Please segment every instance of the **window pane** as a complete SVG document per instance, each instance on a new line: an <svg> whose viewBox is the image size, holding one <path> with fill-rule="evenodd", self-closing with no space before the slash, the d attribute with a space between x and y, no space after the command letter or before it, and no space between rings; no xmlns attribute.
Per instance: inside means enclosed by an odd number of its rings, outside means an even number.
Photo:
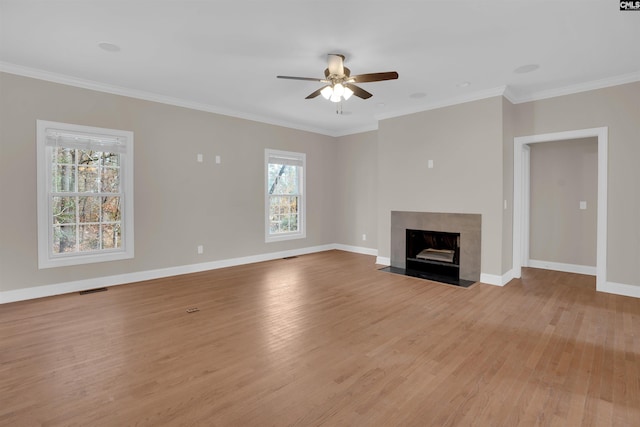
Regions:
<svg viewBox="0 0 640 427"><path fill-rule="evenodd" d="M75 181L76 177L75 166L67 165L54 165L52 169L52 192L75 192Z"/></svg>
<svg viewBox="0 0 640 427"><path fill-rule="evenodd" d="M289 232L291 231L290 216L291 215L284 215L281 222L281 226L283 230L283 232Z"/></svg>
<svg viewBox="0 0 640 427"><path fill-rule="evenodd" d="M69 148L57 146L53 148L54 151L52 159L53 163L64 164L72 165L75 164L76 150L72 148Z"/></svg>
<svg viewBox="0 0 640 427"><path fill-rule="evenodd" d="M112 249L121 247L121 229L120 224L111 224L107 225L102 225L102 249Z"/></svg>
<svg viewBox="0 0 640 427"><path fill-rule="evenodd" d="M120 166L120 155L116 153L102 153L102 164L107 167L111 166L118 167Z"/></svg>
<svg viewBox="0 0 640 427"><path fill-rule="evenodd" d="M60 197L56 196L52 198L53 222L54 224L75 223L76 219L76 202L75 197Z"/></svg>
<svg viewBox="0 0 640 427"><path fill-rule="evenodd" d="M102 197L102 216L103 214L102 222L113 222L121 220L120 197Z"/></svg>
<svg viewBox="0 0 640 427"><path fill-rule="evenodd" d="M274 213L279 216L280 216L285 213L283 203L283 198L281 197L275 197L274 200L275 205L274 208Z"/></svg>
<svg viewBox="0 0 640 427"><path fill-rule="evenodd" d="M99 222L100 220L100 197L89 196L91 197L78 197L78 205L79 221L80 223Z"/></svg>
<svg viewBox="0 0 640 427"><path fill-rule="evenodd" d="M268 171L267 190L269 194L273 194L272 187L274 189L273 184L281 169L282 165L279 165L271 163L268 166Z"/></svg>
<svg viewBox="0 0 640 427"><path fill-rule="evenodd" d="M78 166L78 192L97 192L99 189L98 168L94 166Z"/></svg>
<svg viewBox="0 0 640 427"><path fill-rule="evenodd" d="M289 215L288 222L289 230L292 231L297 231L298 229L298 215L295 213L291 213L293 214Z"/></svg>
<svg viewBox="0 0 640 427"><path fill-rule="evenodd" d="M270 200L269 212L270 230L272 233L276 233L280 232L280 216L279 214L280 206L278 202L281 197L271 197Z"/></svg>
<svg viewBox="0 0 640 427"><path fill-rule="evenodd" d="M60 253L75 252L76 248L76 225L62 225L60 226L53 226L53 253Z"/></svg>
<svg viewBox="0 0 640 427"><path fill-rule="evenodd" d="M102 154L103 153L89 150L78 150L78 164L85 166L98 166L101 162L102 158Z"/></svg>
<svg viewBox="0 0 640 427"><path fill-rule="evenodd" d="M299 169L297 166L285 165L269 164L269 194L295 194L299 193L298 188L298 174Z"/></svg>
<svg viewBox="0 0 640 427"><path fill-rule="evenodd" d="M80 237L79 246L79 251L86 251L95 250L100 248L100 226L96 224L90 225L83 225L79 226L79 239Z"/></svg>
<svg viewBox="0 0 640 427"><path fill-rule="evenodd" d="M120 168L103 167L102 169L101 184L101 192L106 193L119 193L119 176Z"/></svg>
<svg viewBox="0 0 640 427"><path fill-rule="evenodd" d="M279 233L280 231L280 224L276 217L273 217L270 223L270 232L274 234Z"/></svg>

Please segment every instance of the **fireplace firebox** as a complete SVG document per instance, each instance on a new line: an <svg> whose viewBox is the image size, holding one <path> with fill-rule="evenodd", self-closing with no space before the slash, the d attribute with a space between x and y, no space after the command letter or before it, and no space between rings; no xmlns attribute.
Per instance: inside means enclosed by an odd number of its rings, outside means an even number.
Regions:
<svg viewBox="0 0 640 427"><path fill-rule="evenodd" d="M459 281L460 275L460 234L456 233L422 230L406 229L406 269L449 278Z"/></svg>

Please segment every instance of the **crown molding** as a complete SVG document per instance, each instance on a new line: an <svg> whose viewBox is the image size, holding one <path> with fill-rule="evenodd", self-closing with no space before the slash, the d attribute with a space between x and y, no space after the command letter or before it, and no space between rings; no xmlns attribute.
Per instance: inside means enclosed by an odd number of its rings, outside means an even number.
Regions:
<svg viewBox="0 0 640 427"><path fill-rule="evenodd" d="M335 134L331 135L335 137L340 137L357 134L373 131L377 131L379 127L378 124L378 120L374 120L372 124L362 126L360 127L347 129L343 131L335 133Z"/></svg>
<svg viewBox="0 0 640 427"><path fill-rule="evenodd" d="M517 103L518 98L514 91L510 86L506 86L503 95L510 103L515 104Z"/></svg>
<svg viewBox="0 0 640 427"><path fill-rule="evenodd" d="M640 72L636 72L557 88L517 95L519 94L510 86L501 86L414 107L375 115L374 121L369 124L355 128L338 131L301 125L300 124L233 110L213 105L199 103L139 90L107 84L23 66L11 63L0 61L0 72L18 75L86 89L196 110L282 127L334 137L338 137L378 130L378 121L390 118L402 116L499 96L503 96L513 104L517 104L567 95L640 81Z"/></svg>
<svg viewBox="0 0 640 427"><path fill-rule="evenodd" d="M326 129L304 126L299 124L233 110L217 106L194 102L144 91L112 85L32 68L0 61L0 72L12 74L96 91L170 105L253 121L278 126L335 137L340 135Z"/></svg>
<svg viewBox="0 0 640 427"><path fill-rule="evenodd" d="M436 102L419 105L413 108L398 110L391 112L378 114L374 117L378 120L381 120L417 113L441 108L475 101L498 96L503 96L506 89L506 85L494 88L475 92L467 95L450 98Z"/></svg>
<svg viewBox="0 0 640 427"><path fill-rule="evenodd" d="M636 72L627 74L600 79L552 89L533 92L519 96L514 96L513 92L509 91L511 96L508 98L512 103L517 104L573 94L631 83L640 81L640 72Z"/></svg>

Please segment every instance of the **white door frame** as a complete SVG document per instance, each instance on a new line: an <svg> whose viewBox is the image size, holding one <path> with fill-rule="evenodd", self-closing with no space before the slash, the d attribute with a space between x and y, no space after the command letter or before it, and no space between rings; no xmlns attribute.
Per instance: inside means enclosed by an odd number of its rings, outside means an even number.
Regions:
<svg viewBox="0 0 640 427"><path fill-rule="evenodd" d="M522 170L522 220L521 227L522 231L521 248L522 248L521 257L521 263L522 267L529 267L528 262L530 259L530 180L530 147L527 143L522 146L522 162L521 160Z"/></svg>
<svg viewBox="0 0 640 427"><path fill-rule="evenodd" d="M581 138L596 137L598 146L597 231L596 276L596 290L602 291L606 286L607 242L607 164L608 142L608 127L595 128L576 130L519 137L514 137L514 171L513 230L513 277L521 278L521 268L527 265L528 259L529 235L529 163L528 144L557 141L572 140Z"/></svg>

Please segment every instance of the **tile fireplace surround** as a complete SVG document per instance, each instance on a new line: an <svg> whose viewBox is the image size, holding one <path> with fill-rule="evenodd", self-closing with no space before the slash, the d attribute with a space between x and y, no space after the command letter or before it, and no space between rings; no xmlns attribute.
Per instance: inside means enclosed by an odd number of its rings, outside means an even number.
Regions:
<svg viewBox="0 0 640 427"><path fill-rule="evenodd" d="M406 265L406 229L424 230L456 233L460 233L460 279L476 282L480 280L481 268L481 214L442 213L391 211L391 266L404 269Z"/></svg>

